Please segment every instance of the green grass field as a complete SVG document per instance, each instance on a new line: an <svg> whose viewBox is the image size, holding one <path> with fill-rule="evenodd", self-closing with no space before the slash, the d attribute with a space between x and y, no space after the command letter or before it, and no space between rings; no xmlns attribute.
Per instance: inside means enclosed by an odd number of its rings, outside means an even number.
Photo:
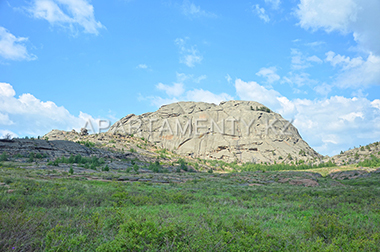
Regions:
<svg viewBox="0 0 380 252"><path fill-rule="evenodd" d="M336 182L326 177L318 179L319 187L307 187L275 183L258 186L245 183L245 178L256 176L254 172L218 174L194 173L194 179L183 183L158 184L137 182L93 181L64 174L59 178L52 178L46 175L49 171L6 168L0 169L0 182L5 183L0 188L0 251L380 251L380 174L374 174L370 177ZM264 172L269 176L274 176L280 172Z"/></svg>

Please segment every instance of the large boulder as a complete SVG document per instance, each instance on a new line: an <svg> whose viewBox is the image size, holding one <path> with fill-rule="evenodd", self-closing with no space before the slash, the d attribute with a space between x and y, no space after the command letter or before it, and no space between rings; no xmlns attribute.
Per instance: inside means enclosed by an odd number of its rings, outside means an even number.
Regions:
<svg viewBox="0 0 380 252"><path fill-rule="evenodd" d="M227 101L218 105L201 102L181 102L165 105L155 112L138 115L131 114L121 119L110 128L108 132L115 134L132 134L143 138L155 144L159 147L168 149L179 154L197 158L222 160L228 162L238 161L245 162L264 162L271 163L284 161L288 163L301 159L306 160L321 156L303 141L296 128L279 114L273 112L261 104L253 101Z"/></svg>

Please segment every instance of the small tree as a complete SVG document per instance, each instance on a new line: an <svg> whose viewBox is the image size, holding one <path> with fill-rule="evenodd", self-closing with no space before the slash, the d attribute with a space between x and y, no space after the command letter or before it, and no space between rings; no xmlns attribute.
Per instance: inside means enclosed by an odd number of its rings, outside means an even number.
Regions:
<svg viewBox="0 0 380 252"><path fill-rule="evenodd" d="M138 173L139 167L137 164L135 164L134 163L133 168L136 173Z"/></svg>
<svg viewBox="0 0 380 252"><path fill-rule="evenodd" d="M11 134L8 133L4 135L4 139L9 140L11 140L12 137Z"/></svg>
<svg viewBox="0 0 380 252"><path fill-rule="evenodd" d="M73 167L71 165L69 172L71 175L74 173Z"/></svg>

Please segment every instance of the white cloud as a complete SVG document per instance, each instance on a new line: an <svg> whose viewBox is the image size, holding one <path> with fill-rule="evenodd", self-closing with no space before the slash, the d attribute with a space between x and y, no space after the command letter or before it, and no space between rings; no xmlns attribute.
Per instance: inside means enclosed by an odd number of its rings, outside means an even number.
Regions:
<svg viewBox="0 0 380 252"><path fill-rule="evenodd" d="M229 83L233 80L232 79L228 73L225 77L228 83Z"/></svg>
<svg viewBox="0 0 380 252"><path fill-rule="evenodd" d="M93 34L98 35L100 29L105 27L99 22L95 20L94 9L92 5L86 0L35 0L31 7L27 9L35 18L47 20L51 25L57 25L68 28L72 31L75 31L75 26L79 26L83 28L84 32Z"/></svg>
<svg viewBox="0 0 380 252"><path fill-rule="evenodd" d="M180 101L188 101L205 102L218 104L222 101L232 100L234 98L233 97L225 93L217 94L215 94L207 90L199 89L192 89L194 90L189 90L187 91L182 95L175 97L167 98L163 98L159 96L152 96L144 97L140 96L139 99L141 101L150 100L152 105L156 106L157 107L168 104Z"/></svg>
<svg viewBox="0 0 380 252"><path fill-rule="evenodd" d="M149 67L145 64L140 64L135 68L143 69L147 69Z"/></svg>
<svg viewBox="0 0 380 252"><path fill-rule="evenodd" d="M177 102L180 101L176 98L164 98L157 96L152 96L144 97L140 95L138 99L140 101L142 101L149 100L153 106L160 107L163 105L165 105Z"/></svg>
<svg viewBox="0 0 380 252"><path fill-rule="evenodd" d="M80 128L85 126L87 120L90 119L95 121L90 115L80 112L79 116L72 116L66 108L57 106L54 102L50 101L43 102L30 94L22 94L17 98L15 97L16 93L11 85L7 83L0 83L0 131L10 131L9 125L11 125L13 134L18 135L43 135L53 129L71 130L72 129L80 130Z"/></svg>
<svg viewBox="0 0 380 252"><path fill-rule="evenodd" d="M332 1L328 0L301 0L296 11L296 15L298 16L300 20L299 24L302 28L316 30L322 28L329 32L334 30L338 30L344 32L349 32L349 24L356 21L357 15L357 6L354 0L336 0Z"/></svg>
<svg viewBox="0 0 380 252"><path fill-rule="evenodd" d="M15 123L11 120L9 118L8 114L4 114L0 112L0 125L11 125Z"/></svg>
<svg viewBox="0 0 380 252"><path fill-rule="evenodd" d="M313 56L307 57L306 60L311 62L322 63L324 62L318 57L314 55Z"/></svg>
<svg viewBox="0 0 380 252"><path fill-rule="evenodd" d="M260 102L289 119L294 118L294 124L298 129L303 138L314 148L323 154L327 154L332 155L356 145L377 141L380 137L380 100L371 101L365 98L348 98L340 96L334 96L329 98L318 100L298 99L290 100L273 89L267 89L255 82L247 82L237 79L235 83L236 92L240 99L247 100L252 100Z"/></svg>
<svg viewBox="0 0 380 252"><path fill-rule="evenodd" d="M193 75L189 75L182 73L176 73L176 82L173 82L172 86L161 83L157 84L156 88L165 92L168 98L164 98L159 96L151 96L143 97L141 94L139 97L139 101L150 100L152 105L159 107L160 106L182 100L183 101L195 101L208 102L217 104L223 101L230 100L234 98L226 93L215 94L207 90L197 89L185 90L183 82L187 80L192 81L196 83L206 78L205 74L195 78L194 79Z"/></svg>
<svg viewBox="0 0 380 252"><path fill-rule="evenodd" d="M379 99L375 99L375 100L371 102L371 105L375 108L376 108L380 110L380 100Z"/></svg>
<svg viewBox="0 0 380 252"><path fill-rule="evenodd" d="M352 32L354 38L362 49L380 55L380 35L379 31L380 21L378 17L378 13L380 9L380 1L376 0L337 0L333 1L327 0L301 0L296 13L299 19L299 24L302 28L314 30L321 29L325 30L327 32L338 31L344 33Z"/></svg>
<svg viewBox="0 0 380 252"><path fill-rule="evenodd" d="M266 13L265 9L261 7L257 4L253 6L253 12L261 19L265 22L266 22L266 23L270 21L270 19L268 15Z"/></svg>
<svg viewBox="0 0 380 252"><path fill-rule="evenodd" d="M194 67L196 63L200 64L203 59L202 55L200 53L196 47L196 45L190 47L186 47L186 42L185 40L181 38L177 38L175 41L175 43L178 47L179 48L181 57L180 58L180 63L182 63L188 66L189 67Z"/></svg>
<svg viewBox="0 0 380 252"><path fill-rule="evenodd" d="M314 86L315 85L319 82L315 80L309 78L310 76L310 74L303 72L299 73L289 72L287 76L283 77L282 81L280 82L285 83L287 83L291 85L295 84L296 85L299 87L303 86L304 85Z"/></svg>
<svg viewBox="0 0 380 252"><path fill-rule="evenodd" d="M365 60L361 57L352 58L345 56L340 55L330 51L326 54L325 62L330 62L330 64L335 67L340 67L340 70L336 77L334 84L341 87L353 87L373 85L380 85L380 57L370 53L367 59Z"/></svg>
<svg viewBox="0 0 380 252"><path fill-rule="evenodd" d="M325 44L325 42L323 41L317 41L313 42L307 43L304 45L311 47L317 47Z"/></svg>
<svg viewBox="0 0 380 252"><path fill-rule="evenodd" d="M209 91L201 89L195 89L186 92L186 96L187 100L192 101L206 102L211 103L218 104L223 101L226 101L234 99L229 95L225 93L217 94L215 94Z"/></svg>
<svg viewBox="0 0 380 252"><path fill-rule="evenodd" d="M6 83L0 83L0 97L11 97L15 96L15 92L13 88L10 84Z"/></svg>
<svg viewBox="0 0 380 252"><path fill-rule="evenodd" d="M325 83L322 83L324 84L319 85L315 87L314 86L314 91L318 93L319 94L324 95L328 95L331 91L332 90L332 86Z"/></svg>
<svg viewBox="0 0 380 252"><path fill-rule="evenodd" d="M200 83L201 81L206 79L208 77L206 75L202 75L200 76L195 78L192 80L196 83Z"/></svg>
<svg viewBox="0 0 380 252"><path fill-rule="evenodd" d="M291 57L292 68L296 70L304 69L312 66L310 62L318 63L322 63L323 62L320 58L315 55L307 57L302 52L297 49L291 49L291 51L292 59Z"/></svg>
<svg viewBox="0 0 380 252"><path fill-rule="evenodd" d="M265 3L270 4L271 4L272 8L274 9L278 9L281 3L281 1L279 0L265 0Z"/></svg>
<svg viewBox="0 0 380 252"><path fill-rule="evenodd" d="M260 69L259 72L256 73L257 76L260 76L266 78L268 83L270 84L274 82L279 80L280 78L281 77L277 74L276 73L277 69L276 67L272 67L266 68L264 67Z"/></svg>
<svg viewBox="0 0 380 252"><path fill-rule="evenodd" d="M34 60L38 58L35 55L28 53L26 46L25 47L25 42L27 42L28 38L24 37L17 37L12 34L6 29L5 28L0 26L0 57L1 55L4 59L15 60Z"/></svg>
<svg viewBox="0 0 380 252"><path fill-rule="evenodd" d="M380 34L379 30L380 24L380 18L378 18L378 13L380 9L380 1L376 0L338 0L334 1L324 0L301 0L296 11L299 20L299 25L305 29L317 30L321 29L327 32L337 31L345 34L351 33L361 52L365 52L366 56L353 58L335 53L331 51L326 54L325 62L330 62L332 66L340 68L334 80L334 85L341 87L354 87L376 85L380 85Z"/></svg>
<svg viewBox="0 0 380 252"><path fill-rule="evenodd" d="M268 106L272 108L273 109L280 109L281 107L281 103L277 98L282 96L277 91L273 90L274 89L269 90L264 87L253 81L249 82L245 82L240 79L236 79L238 80L235 80L235 86L236 92L239 97L244 100L251 100L259 102Z"/></svg>
<svg viewBox="0 0 380 252"><path fill-rule="evenodd" d="M178 73L177 71L176 76L177 82L178 82L182 83L188 79L192 78L192 75L188 75L184 73Z"/></svg>
<svg viewBox="0 0 380 252"><path fill-rule="evenodd" d="M350 113L340 116L339 118L347 121L352 123L357 118L365 119L364 118L364 116L362 112L350 112Z"/></svg>
<svg viewBox="0 0 380 252"><path fill-rule="evenodd" d="M215 14L201 9L200 6L197 6L193 3L187 0L184 0L182 6L182 13L187 16L196 17L216 17L216 15Z"/></svg>
<svg viewBox="0 0 380 252"><path fill-rule="evenodd" d="M165 91L169 96L180 96L185 91L183 85L184 87L183 83L173 83L173 86L172 86L167 85L160 83L156 85L156 87L157 89Z"/></svg>

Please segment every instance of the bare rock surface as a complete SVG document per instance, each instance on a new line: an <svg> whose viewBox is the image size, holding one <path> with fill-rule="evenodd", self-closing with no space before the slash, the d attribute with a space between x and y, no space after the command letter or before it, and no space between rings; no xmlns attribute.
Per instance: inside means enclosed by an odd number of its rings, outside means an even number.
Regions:
<svg viewBox="0 0 380 252"><path fill-rule="evenodd" d="M312 187L319 186L319 183L317 181L310 179L301 179L297 180L293 180L289 181L289 184L294 185L302 185L308 187Z"/></svg>
<svg viewBox="0 0 380 252"><path fill-rule="evenodd" d="M222 160L228 162L238 161L242 162L271 163L275 161L289 163L298 160L308 161L322 157L303 140L294 126L280 115L271 111L259 103L251 101L227 101L218 105L201 102L180 102L162 106L158 111L138 115L130 114L116 122L107 133L126 135L134 134L145 139L159 147L168 149L178 154L195 158Z"/></svg>
<svg viewBox="0 0 380 252"><path fill-rule="evenodd" d="M370 175L371 174L364 170L349 170L351 171L347 171L333 172L328 175L333 179L343 180L348 179L354 179L356 178L370 176Z"/></svg>

